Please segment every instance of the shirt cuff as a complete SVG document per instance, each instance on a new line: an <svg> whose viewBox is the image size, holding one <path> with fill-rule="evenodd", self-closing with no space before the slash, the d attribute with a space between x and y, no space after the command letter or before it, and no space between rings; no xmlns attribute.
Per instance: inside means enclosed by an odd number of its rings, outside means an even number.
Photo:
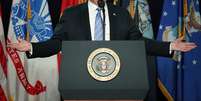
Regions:
<svg viewBox="0 0 201 101"><path fill-rule="evenodd" d="M30 57L33 53L33 50L32 43L30 49L29 53Z"/></svg>
<svg viewBox="0 0 201 101"><path fill-rule="evenodd" d="M173 50L172 49L172 43L171 41L169 48L169 54L172 54Z"/></svg>

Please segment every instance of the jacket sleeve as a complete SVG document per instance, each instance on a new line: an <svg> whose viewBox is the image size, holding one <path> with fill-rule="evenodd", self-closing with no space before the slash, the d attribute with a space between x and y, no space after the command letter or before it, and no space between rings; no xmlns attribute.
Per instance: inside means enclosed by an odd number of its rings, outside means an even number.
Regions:
<svg viewBox="0 0 201 101"><path fill-rule="evenodd" d="M54 34L51 39L48 40L43 42L36 43L32 43L32 46L33 52L31 56L27 51L26 53L28 58L44 57L47 57L58 53L61 49L62 44L62 40L67 39L68 39L67 36L67 30L65 25L69 22L67 20L69 13L68 15L68 10L66 10L63 14L61 18L54 31Z"/></svg>
<svg viewBox="0 0 201 101"><path fill-rule="evenodd" d="M171 53L170 55L169 50L170 42L164 42L148 39L143 37L142 34L139 29L138 26L139 21L138 20L138 13L136 13L134 19L135 17L134 21L128 13L129 32L128 30L129 41L130 40L143 40L145 41L146 53L149 55L160 56L171 57Z"/></svg>

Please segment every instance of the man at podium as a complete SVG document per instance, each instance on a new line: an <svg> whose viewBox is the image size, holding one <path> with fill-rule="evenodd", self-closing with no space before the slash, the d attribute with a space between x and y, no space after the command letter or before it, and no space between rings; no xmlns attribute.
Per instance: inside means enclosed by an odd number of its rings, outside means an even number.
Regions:
<svg viewBox="0 0 201 101"><path fill-rule="evenodd" d="M138 28L138 24L137 20L133 21L127 10L113 5L107 4L102 0L89 0L88 2L65 10L57 26L51 39L44 42L36 43L31 43L18 37L19 43L8 43L8 47L10 47L19 51L26 52L29 58L42 57L47 57L53 55L57 53L61 50L61 45L63 40L75 41L82 40L82 41L86 40L99 41L122 40L145 40L146 46L146 51L148 55L155 55L171 57L172 51L180 51L184 52L189 51L197 46L193 43L183 42L180 38L175 41L171 42L161 42L143 38ZM103 68L103 72L105 72L104 70Z"/></svg>
<svg viewBox="0 0 201 101"><path fill-rule="evenodd" d="M65 10L57 26L51 39L44 42L38 43L31 43L27 41L20 38L18 43L8 43L8 47L29 53L28 57L34 58L35 57L45 57L50 56L57 53L61 50L61 46L62 40L85 40L100 41L105 40L103 41L116 40L139 40L144 39L146 43L146 50L149 55L171 56L172 51L180 51L184 52L189 51L197 46L193 43L183 42L179 39L173 42L160 42L143 38L137 26L138 22L133 21L127 10L120 7L115 6L108 4L108 5L102 0L89 0L88 2Z"/></svg>
<svg viewBox="0 0 201 101"><path fill-rule="evenodd" d="M171 56L171 51L172 51L176 50L186 52L184 51L189 51L197 46L193 43L191 43L183 42L179 39L173 42L160 42L143 38L137 26L137 22L134 22L126 9L121 8L116 6L104 4L100 5L103 6L102 9L99 4L98 6L98 1L103 1L101 0L89 0L88 2L65 10L54 32L54 33L53 37L49 40L44 42L38 43L31 43L19 38L18 37L19 41L18 43L9 43L8 46L9 47L25 52L29 53L28 57L34 58L35 57L45 57L50 56L57 53L61 50L61 46L62 40L92 40L94 41L99 40L97 41L103 40L107 41L112 40L139 40L144 39L146 42L146 50L149 55ZM105 21L104 32L103 31L103 27L98 28L97 26L102 26L103 22L101 22L103 18L103 15L105 15L104 20ZM98 15L102 16L101 17L101 21L98 22ZM99 11L103 10L104 8L104 13Z"/></svg>

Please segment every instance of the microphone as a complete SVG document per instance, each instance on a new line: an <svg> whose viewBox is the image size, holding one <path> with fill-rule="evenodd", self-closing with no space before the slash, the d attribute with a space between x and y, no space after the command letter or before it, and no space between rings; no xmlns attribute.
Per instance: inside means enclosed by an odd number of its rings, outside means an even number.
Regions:
<svg viewBox="0 0 201 101"><path fill-rule="evenodd" d="M105 24L106 26L105 21L105 9L104 8L105 4L105 0L98 0L98 4L99 8L101 8L103 15L103 20L102 24L103 28L102 26L103 30L103 39L105 42Z"/></svg>
<svg viewBox="0 0 201 101"><path fill-rule="evenodd" d="M98 0L98 6L102 9L104 9L105 3L105 1L103 0Z"/></svg>

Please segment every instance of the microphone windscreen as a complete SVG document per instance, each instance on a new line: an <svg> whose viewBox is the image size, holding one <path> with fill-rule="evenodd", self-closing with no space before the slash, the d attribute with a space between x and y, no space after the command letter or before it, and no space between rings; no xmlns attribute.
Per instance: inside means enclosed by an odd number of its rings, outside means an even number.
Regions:
<svg viewBox="0 0 201 101"><path fill-rule="evenodd" d="M105 5L105 1L103 0L98 0L98 5L100 8L104 8Z"/></svg>

